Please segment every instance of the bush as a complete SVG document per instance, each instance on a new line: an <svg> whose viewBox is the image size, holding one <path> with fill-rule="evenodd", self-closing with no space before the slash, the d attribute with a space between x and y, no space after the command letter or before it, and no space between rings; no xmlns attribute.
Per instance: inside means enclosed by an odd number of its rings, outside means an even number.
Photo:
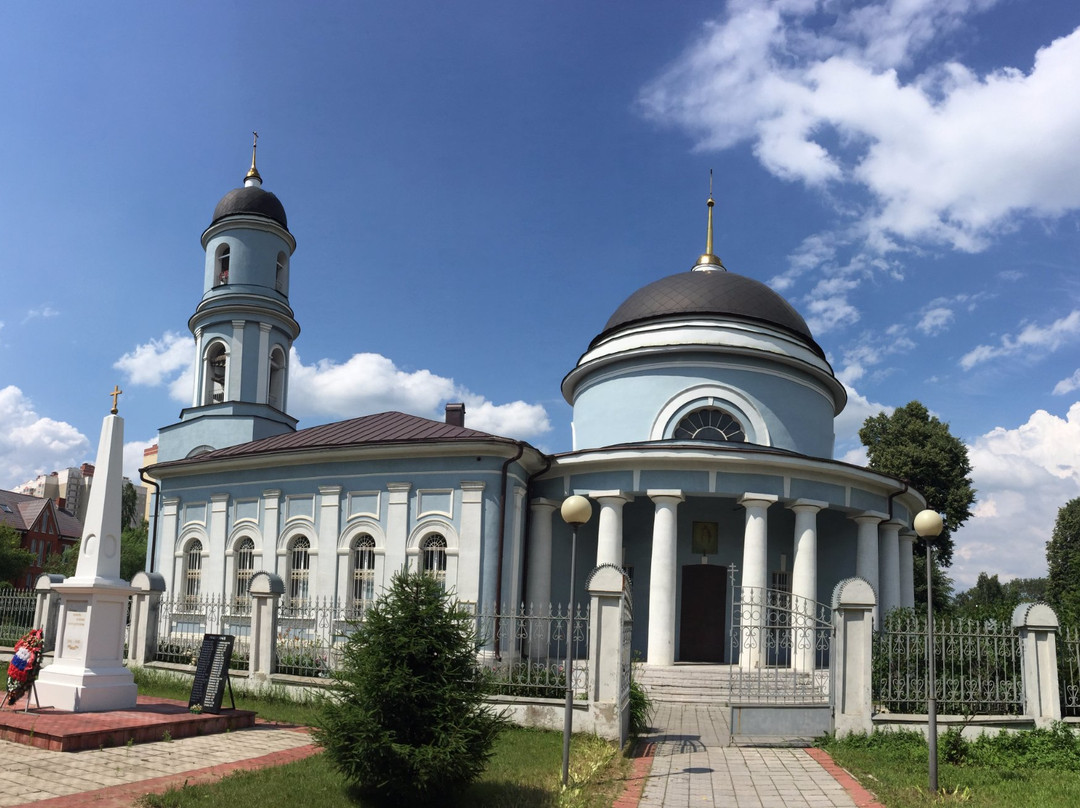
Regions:
<svg viewBox="0 0 1080 808"><path fill-rule="evenodd" d="M386 594L369 611L347 641L330 699L321 712L314 736L343 775L363 794L408 805L434 801L444 802L461 791L483 771L505 720L484 704L485 679L475 658L479 647L473 619L430 577L406 572L396 573Z"/></svg>
<svg viewBox="0 0 1080 808"><path fill-rule="evenodd" d="M631 734L640 735L648 731L653 709L653 702L645 689L636 679L632 678L630 683L629 696L629 730Z"/></svg>

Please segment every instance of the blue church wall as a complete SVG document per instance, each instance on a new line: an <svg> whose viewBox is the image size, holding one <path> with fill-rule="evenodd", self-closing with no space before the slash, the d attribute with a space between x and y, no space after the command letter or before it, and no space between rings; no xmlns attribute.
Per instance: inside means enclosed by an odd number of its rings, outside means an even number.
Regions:
<svg viewBox="0 0 1080 808"><path fill-rule="evenodd" d="M852 487L850 501L850 506L856 510L875 511L884 513L888 511L888 496L877 494L858 488Z"/></svg>
<svg viewBox="0 0 1080 808"><path fill-rule="evenodd" d="M285 296L275 291L277 257L280 252L290 253L288 245L279 236L262 230L246 228L231 228L207 241L204 276L204 289L210 290L217 286L216 267L218 246L228 244L230 253L228 287L237 284L248 284L262 287L264 294L267 289L279 298Z"/></svg>
<svg viewBox="0 0 1080 808"><path fill-rule="evenodd" d="M795 499L808 499L838 504L843 504L846 500L846 488L842 486L805 478L791 478L790 483L790 498Z"/></svg>
<svg viewBox="0 0 1080 808"><path fill-rule="evenodd" d="M639 475L639 489L645 491L653 489L660 489L688 491L708 491L709 476L707 471L670 470L655 470L647 469L641 471Z"/></svg>
<svg viewBox="0 0 1080 808"><path fill-rule="evenodd" d="M833 590L839 582L855 574L855 566L857 535L857 525L841 512L827 510L818 513L818 560L817 564L818 578L818 602L830 604Z"/></svg>
<svg viewBox="0 0 1080 808"><path fill-rule="evenodd" d="M756 494L767 494L779 496L784 496L784 478L779 476L756 474L739 474L723 472L716 472L716 490L720 493L726 493L738 496L748 492Z"/></svg>

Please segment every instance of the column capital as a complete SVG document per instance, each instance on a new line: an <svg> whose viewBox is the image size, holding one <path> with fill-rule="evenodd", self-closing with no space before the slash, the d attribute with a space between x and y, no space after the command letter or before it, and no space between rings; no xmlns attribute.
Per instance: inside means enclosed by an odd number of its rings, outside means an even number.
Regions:
<svg viewBox="0 0 1080 808"><path fill-rule="evenodd" d="M801 498L788 503L785 507L796 512L807 512L816 513L828 507L829 503L822 501Z"/></svg>
<svg viewBox="0 0 1080 808"><path fill-rule="evenodd" d="M739 505L746 507L751 506L763 506L767 508L779 500L778 495L750 493L744 493L737 501Z"/></svg>
<svg viewBox="0 0 1080 808"><path fill-rule="evenodd" d="M678 503L685 501L686 498L682 490L676 489L647 489L646 494L653 502L658 504L666 501Z"/></svg>
<svg viewBox="0 0 1080 808"><path fill-rule="evenodd" d="M888 520L888 514L874 511L863 511L849 516L850 519L858 524L877 524Z"/></svg>
<svg viewBox="0 0 1080 808"><path fill-rule="evenodd" d="M558 501L540 497L530 499L529 504L530 509L534 511L541 511L545 509L552 510L559 507L561 503Z"/></svg>
<svg viewBox="0 0 1080 808"><path fill-rule="evenodd" d="M904 522L903 522L894 518L883 522L878 526L882 530L899 533L902 528L906 526Z"/></svg>
<svg viewBox="0 0 1080 808"><path fill-rule="evenodd" d="M587 492L586 496L606 505L621 504L625 504L633 500L633 496L621 490L601 490Z"/></svg>

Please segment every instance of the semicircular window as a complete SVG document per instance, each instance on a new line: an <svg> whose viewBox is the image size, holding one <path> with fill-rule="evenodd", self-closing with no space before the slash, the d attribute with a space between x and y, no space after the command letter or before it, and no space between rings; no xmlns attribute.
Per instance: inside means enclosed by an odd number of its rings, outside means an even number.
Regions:
<svg viewBox="0 0 1080 808"><path fill-rule="evenodd" d="M684 440L746 442L746 436L742 426L731 414L719 408L710 407L693 411L682 418L674 429L673 438Z"/></svg>

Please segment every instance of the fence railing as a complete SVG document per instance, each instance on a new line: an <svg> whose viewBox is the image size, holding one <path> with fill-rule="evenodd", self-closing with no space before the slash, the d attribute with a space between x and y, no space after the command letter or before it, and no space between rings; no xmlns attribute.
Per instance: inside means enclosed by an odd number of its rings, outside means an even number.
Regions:
<svg viewBox="0 0 1080 808"><path fill-rule="evenodd" d="M250 609L237 604L234 599L221 595L182 596L176 597L163 597L160 602L158 614L156 661L190 665L194 665L201 647L204 633L235 635L230 668L234 670L247 670L250 650Z"/></svg>
<svg viewBox="0 0 1080 808"><path fill-rule="evenodd" d="M33 590L11 589L0 589L0 646L11 647L20 638L33 628L36 600L36 594Z"/></svg>
<svg viewBox="0 0 1080 808"><path fill-rule="evenodd" d="M1059 633L1057 647L1059 683L1062 717L1080 717L1080 626L1071 625L1062 627Z"/></svg>
<svg viewBox="0 0 1080 808"><path fill-rule="evenodd" d="M965 715L1019 715L1024 713L1024 690L1022 678L1022 652L1018 629L1008 622L992 620L936 619L934 626L934 650L937 708L939 713ZM926 713L929 673L926 617L907 610L899 610L887 616L882 629L875 637L873 656L873 700L878 709L894 713Z"/></svg>

